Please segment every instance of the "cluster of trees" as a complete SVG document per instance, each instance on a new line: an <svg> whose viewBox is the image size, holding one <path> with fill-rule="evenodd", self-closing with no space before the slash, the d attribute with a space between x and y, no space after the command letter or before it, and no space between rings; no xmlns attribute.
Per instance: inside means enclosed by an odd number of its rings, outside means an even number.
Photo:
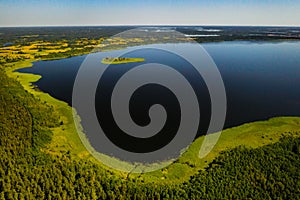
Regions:
<svg viewBox="0 0 300 200"><path fill-rule="evenodd" d="M0 64L2 64L14 62L20 61L26 59L30 58L27 56L20 56L14 55L10 56L8 55L4 55L6 56L2 56L0 59Z"/></svg>
<svg viewBox="0 0 300 200"><path fill-rule="evenodd" d="M48 129L59 125L58 118L59 118L53 108L53 107L41 102L32 95L22 88L19 82L7 77L3 70L0 69L0 81L1 85L0 90L0 131L1 135L0 142L2 150L13 155L21 153L28 149L40 147L51 140L51 131Z"/></svg>
<svg viewBox="0 0 300 200"><path fill-rule="evenodd" d="M200 172L190 179L189 183L185 185L185 190L189 195L189 199L198 199L199 196L205 199L211 199L212 196L217 199L298 199L300 194L300 168L300 138L295 138L287 137L280 140L280 142L255 149L248 149L244 147L240 147L233 150L224 152L211 163L208 168Z"/></svg>
<svg viewBox="0 0 300 200"><path fill-rule="evenodd" d="M225 152L215 159L206 169L199 172L184 183L180 184L148 181L130 177L126 178L105 169L91 161L75 158L68 154L57 156L47 154L39 150L51 139L50 127L60 126L52 107L41 102L25 91L19 83L7 77L4 72L0 70L0 152L1 157L0 166L0 199L225 199L297 199L300 194L299 176L300 156L300 138L283 138L280 142L270 145L255 149L249 149L242 147Z"/></svg>
<svg viewBox="0 0 300 200"><path fill-rule="evenodd" d="M88 53L92 52L93 48L94 47L86 47L82 46L82 49L75 49L73 48L67 51L63 52L52 52L48 54L37 54L33 57L36 59L50 60L51 59L59 59L63 58L70 57L78 55L88 54ZM69 46L72 47L72 45Z"/></svg>

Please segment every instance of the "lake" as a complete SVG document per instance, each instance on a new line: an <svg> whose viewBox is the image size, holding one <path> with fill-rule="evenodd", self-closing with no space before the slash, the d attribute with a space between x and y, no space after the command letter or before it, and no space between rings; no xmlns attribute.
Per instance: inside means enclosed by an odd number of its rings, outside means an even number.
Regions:
<svg viewBox="0 0 300 200"><path fill-rule="evenodd" d="M227 112L224 128L232 127L245 123L269 118L279 116L300 116L300 42L258 42L234 41L232 42L207 43L202 45L213 59L217 66L223 79L226 91L227 99ZM48 93L55 98L65 101L70 105L72 104L72 91L75 78L78 70L81 64L87 55L58 60L34 62L32 68L26 68L18 70L20 72L38 74L43 77L35 83L41 90ZM126 56L146 58L146 62L156 62L165 64L173 67L188 78L196 92L199 102L201 113L200 131L198 135L204 134L209 123L210 109L210 98L205 84L200 76L196 76L195 70L184 60L167 53L155 50L156 44L146 45L144 50L130 53ZM134 104L130 104L131 113L137 124L141 125L145 125L150 122L146 115L149 106L157 103L167 106L166 111L171 112L170 117L169 129L176 123L178 113L176 109L178 102L174 100L174 95L165 88L153 85L153 87L145 87L143 91L133 95ZM96 108L97 112L109 117L102 118L104 124L110 131L114 131L111 115L107 108L110 106L108 97L116 81L126 72L140 63L126 63L128 64L115 65L111 66L105 73L101 80L103 84L99 84L97 91L109 91L104 93L100 97L99 92L95 94ZM117 55L124 50L118 50L114 51L96 53L104 57ZM187 48L187 44L179 44L183 48ZM170 103L170 108L166 105Z"/></svg>

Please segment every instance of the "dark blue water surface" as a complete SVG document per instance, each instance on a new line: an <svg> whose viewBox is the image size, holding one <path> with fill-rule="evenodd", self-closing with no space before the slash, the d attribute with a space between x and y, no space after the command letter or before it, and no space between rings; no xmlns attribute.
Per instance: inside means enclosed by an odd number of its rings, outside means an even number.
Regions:
<svg viewBox="0 0 300 200"><path fill-rule="evenodd" d="M266 119L277 116L300 116L300 42L275 42L277 43L264 42L260 43L235 41L235 42L208 43L203 45L215 62L223 78L227 96L227 114L225 124L225 128L235 126L243 123ZM43 61L35 62L31 68L25 68L17 71L42 75L42 78L35 83L41 90L48 93L55 98L65 101L71 105L73 84L78 70L86 56L79 56L65 59L49 61ZM152 49L144 49L146 50L132 53L131 57L144 57L148 63L154 61L171 65L186 76L194 88L200 100L201 116L200 130L205 131L209 122L210 108L209 94L205 85L201 77L196 76L192 68L185 61ZM167 92L164 88L155 86L154 88L145 88L144 93L136 94L136 106L130 106L138 124L143 125L148 123L147 119L143 117L146 109L143 109L143 104L150 105L158 102L150 99L159 96L168 95L160 101L170 100L176 106L176 101L171 100L172 94ZM119 67L110 69L103 81L107 82L106 89L112 87L112 82L122 74L137 64L132 63L117 66ZM99 53L102 57L118 55L122 50L106 52ZM102 112L97 106L101 104L105 101L96 95L95 101L100 104L96 104L97 111ZM147 89L151 94L157 94L153 97L146 94ZM183 43L182 48L188 48ZM154 45L148 45L149 48L156 46Z"/></svg>

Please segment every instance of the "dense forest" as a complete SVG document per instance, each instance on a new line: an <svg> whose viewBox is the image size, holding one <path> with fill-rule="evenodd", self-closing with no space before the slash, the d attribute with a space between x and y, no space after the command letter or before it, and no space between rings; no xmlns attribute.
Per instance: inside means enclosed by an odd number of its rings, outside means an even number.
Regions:
<svg viewBox="0 0 300 200"><path fill-rule="evenodd" d="M24 45L27 43L33 42L37 40L41 40L47 42L55 42L63 40L67 40L71 43L79 39L85 38L90 39L98 39L101 37L109 37L120 32L130 29L130 27L105 27L105 31L103 31L103 27L20 27L2 27L0 30L1 35L0 42L0 46L11 43Z"/></svg>
<svg viewBox="0 0 300 200"><path fill-rule="evenodd" d="M79 39L98 39L102 37L106 38L130 29L139 28L135 26L107 26L103 27L99 26L81 27L61 27L0 27L0 32L1 36L0 41L0 46L14 44L19 44L23 45L38 40L46 42L56 42L64 40L68 40L70 44ZM220 37L196 37L196 42L234 41L232 40L255 40L259 41L270 40L280 40L291 39L298 40L300 39L299 35L300 29L299 27L264 27L242 26L188 26L184 27L170 26L168 28L189 35L207 35L211 34L213 35L217 34ZM156 28L154 27L149 27L145 26L144 28Z"/></svg>
<svg viewBox="0 0 300 200"><path fill-rule="evenodd" d="M59 126L60 124L53 108L24 90L18 82L10 78L0 69L0 152L1 156L0 179L0 199L299 199L300 193L300 138L284 137L277 143L254 149L250 149L243 147L224 152L218 157L205 169L200 171L187 182L180 184L173 184L161 182L149 182L130 177L124 178L113 172L104 169L99 165L86 160L72 157L69 153L60 156L50 155L43 152L42 148L51 140L51 127Z"/></svg>

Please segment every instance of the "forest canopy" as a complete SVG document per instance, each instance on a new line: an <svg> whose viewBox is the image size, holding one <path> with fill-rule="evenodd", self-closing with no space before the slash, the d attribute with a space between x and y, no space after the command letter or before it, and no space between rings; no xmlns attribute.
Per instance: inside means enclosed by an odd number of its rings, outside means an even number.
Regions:
<svg viewBox="0 0 300 200"><path fill-rule="evenodd" d="M1 157L0 180L0 199L225 199L297 199L300 194L299 174L300 158L300 138L286 137L276 143L254 149L246 148L242 146L229 151L225 151L212 162L205 170L201 170L187 181L181 184L165 184L162 180L160 183L154 182L145 182L133 177L122 177L96 164L86 160L75 158L68 153L60 156L49 155L40 150L51 140L51 127L60 126L52 107L37 99L31 94L25 91L19 83L13 79L7 77L3 70L0 70L0 101L0 149Z"/></svg>

